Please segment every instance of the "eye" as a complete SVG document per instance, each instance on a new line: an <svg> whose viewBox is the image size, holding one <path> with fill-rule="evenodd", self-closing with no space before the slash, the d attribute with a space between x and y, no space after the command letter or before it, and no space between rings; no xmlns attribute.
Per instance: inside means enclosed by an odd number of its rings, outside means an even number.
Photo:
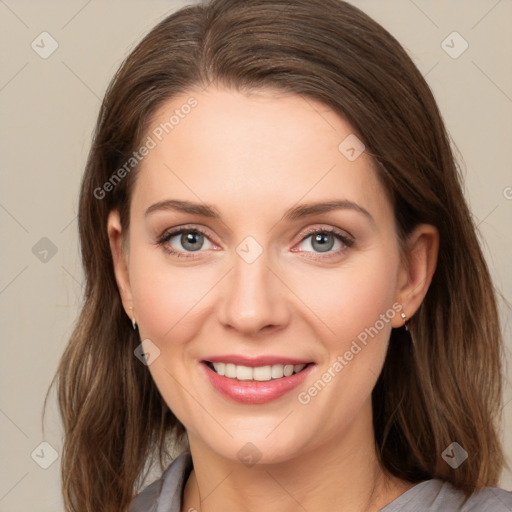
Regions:
<svg viewBox="0 0 512 512"><path fill-rule="evenodd" d="M308 247L312 248L314 253L329 253L328 257L338 255L345 251L354 244L354 240L344 233L333 228L328 229L315 229L309 232L302 240L300 245L306 246L300 251L311 252L306 249ZM337 250L331 251L337 242L338 245Z"/></svg>
<svg viewBox="0 0 512 512"><path fill-rule="evenodd" d="M211 245L205 249L211 249L217 246L210 241L205 231L199 228L182 227L180 228L166 232L158 239L157 244L163 248L167 253L180 258L195 258L194 252L199 253L204 247L206 243ZM293 252L311 252L318 254L326 253L326 256L320 256L320 258L333 257L341 254L354 244L354 240L343 232L333 228L328 229L316 229L310 230L302 240L300 244L306 246L301 249L292 249ZM332 250L336 243L338 246L335 251ZM314 250L311 251L307 249L308 246ZM315 255L314 259L319 259Z"/></svg>
<svg viewBox="0 0 512 512"><path fill-rule="evenodd" d="M195 257L191 254L186 253L199 252L203 248L206 240L211 245L210 249L214 246L207 236L205 231L198 228L191 228L183 227L172 231L164 233L159 239L157 243L168 253L181 257Z"/></svg>

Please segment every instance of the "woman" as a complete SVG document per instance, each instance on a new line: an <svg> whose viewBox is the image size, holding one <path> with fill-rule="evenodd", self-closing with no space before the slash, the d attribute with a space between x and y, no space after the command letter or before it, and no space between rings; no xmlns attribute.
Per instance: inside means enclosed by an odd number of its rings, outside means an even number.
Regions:
<svg viewBox="0 0 512 512"><path fill-rule="evenodd" d="M339 0L216 0L178 10L153 29L124 62L106 93L83 180L80 199L79 228L87 286L84 307L58 370L60 407L66 429L62 465L64 498L69 511L295 511L512 510L512 496L496 486L505 461L498 434L501 397L501 337L493 287L461 188L460 179L438 108L424 79L396 40L360 10ZM185 448L158 480L137 495L152 463L158 458L163 469L181 441Z"/></svg>

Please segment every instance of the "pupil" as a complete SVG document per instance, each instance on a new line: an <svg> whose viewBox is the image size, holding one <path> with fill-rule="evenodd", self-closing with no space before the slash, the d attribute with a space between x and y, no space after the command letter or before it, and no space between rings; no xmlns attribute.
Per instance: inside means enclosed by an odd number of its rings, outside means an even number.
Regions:
<svg viewBox="0 0 512 512"><path fill-rule="evenodd" d="M332 239L332 235L328 233L318 233L314 238L313 244L317 242L320 243L319 252L325 252L331 250L334 244L334 240ZM326 243L326 238L331 238L331 243Z"/></svg>
<svg viewBox="0 0 512 512"><path fill-rule="evenodd" d="M188 232L189 233L184 233L182 236L182 243L183 247L192 251L194 251L200 249L202 244L199 244L199 246L193 246L199 242L196 238L202 236L202 235L198 233Z"/></svg>

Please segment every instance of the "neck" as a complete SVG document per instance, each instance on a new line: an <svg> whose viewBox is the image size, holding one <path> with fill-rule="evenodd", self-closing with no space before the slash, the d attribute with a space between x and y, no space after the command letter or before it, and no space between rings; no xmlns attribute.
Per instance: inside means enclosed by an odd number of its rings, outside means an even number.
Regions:
<svg viewBox="0 0 512 512"><path fill-rule="evenodd" d="M357 512L377 512L412 486L386 473L379 464L375 448L370 410L370 422L364 413L343 434L334 434L329 441L317 440L314 446L291 459L273 464L257 464L250 466L223 457L213 451L199 439L189 433L190 446L194 467L185 487L182 511L211 512L221 510L236 510L242 512L254 512L264 510L270 512L292 512L301 508L310 512L329 510Z"/></svg>

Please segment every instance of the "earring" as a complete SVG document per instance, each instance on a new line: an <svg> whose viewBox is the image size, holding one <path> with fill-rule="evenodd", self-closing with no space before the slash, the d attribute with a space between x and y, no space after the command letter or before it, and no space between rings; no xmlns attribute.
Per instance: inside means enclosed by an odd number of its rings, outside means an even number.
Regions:
<svg viewBox="0 0 512 512"><path fill-rule="evenodd" d="M402 318L404 322L404 326L407 332L408 331L409 331L407 324L407 316L403 311L401 314L401 318Z"/></svg>
<svg viewBox="0 0 512 512"><path fill-rule="evenodd" d="M136 318L132 317L131 316L132 326L134 330L137 328L137 324L135 319ZM132 310L133 310L133 306L130 306L129 309Z"/></svg>

